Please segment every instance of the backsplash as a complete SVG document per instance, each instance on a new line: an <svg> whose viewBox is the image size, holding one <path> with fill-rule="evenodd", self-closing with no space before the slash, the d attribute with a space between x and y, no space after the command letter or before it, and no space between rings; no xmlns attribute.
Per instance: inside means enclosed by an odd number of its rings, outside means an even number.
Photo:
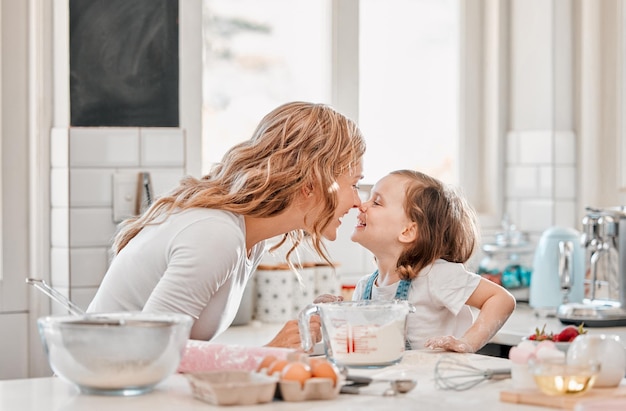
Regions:
<svg viewBox="0 0 626 411"><path fill-rule="evenodd" d="M544 230L552 226L570 227L580 229L580 223L577 219L576 186L576 136L570 131L542 131L529 131L509 132L506 138L505 185L505 209L519 229L527 231L536 241Z"/></svg>
<svg viewBox="0 0 626 411"><path fill-rule="evenodd" d="M141 171L150 173L154 196L168 191L179 183L185 172L185 131L177 128L125 128L54 128L51 133L51 284L85 309L91 300L107 269L110 259L110 246L117 227L113 217L114 197L114 175L124 174L132 181ZM129 192L123 200L134 201ZM53 312L62 308L53 306ZM137 194L131 185L132 194Z"/></svg>

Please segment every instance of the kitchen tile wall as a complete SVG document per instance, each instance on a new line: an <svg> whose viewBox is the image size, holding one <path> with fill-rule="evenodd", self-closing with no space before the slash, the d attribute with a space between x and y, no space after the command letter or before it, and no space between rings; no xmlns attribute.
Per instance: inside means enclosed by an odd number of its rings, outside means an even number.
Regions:
<svg viewBox="0 0 626 411"><path fill-rule="evenodd" d="M51 228L51 283L83 308L87 307L101 281L110 261L110 246L118 224L113 220L114 175L121 173L130 176L131 182L141 172L150 172L154 196L162 194L175 186L185 173L185 138L183 129L165 128L126 128L54 128L51 133L51 191L52 195ZM63 312L62 308L54 305L53 312Z"/></svg>
<svg viewBox="0 0 626 411"><path fill-rule="evenodd" d="M531 233L531 237L537 239L544 230L554 225L567 227L580 228L576 216L576 136L570 131L520 131L510 133L506 136L505 187L505 208L518 228Z"/></svg>

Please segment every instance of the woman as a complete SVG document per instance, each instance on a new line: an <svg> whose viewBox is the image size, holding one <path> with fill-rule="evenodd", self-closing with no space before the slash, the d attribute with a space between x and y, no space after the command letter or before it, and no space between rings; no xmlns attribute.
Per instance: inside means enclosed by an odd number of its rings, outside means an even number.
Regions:
<svg viewBox="0 0 626 411"><path fill-rule="evenodd" d="M190 339L210 340L228 328L236 314L246 285L266 250L266 239L284 234L283 241L290 239L293 245L287 255L289 263L291 254L307 233L315 250L325 261L329 260L321 239L335 240L342 216L360 205L357 182L362 178L362 157L365 151L365 144L361 133L355 123L326 105L298 102L291 102L278 107L263 118L250 139L231 148L209 174L200 180L188 177L171 193L155 201L143 215L124 222L114 242L115 256L87 312L121 311L172 312L186 313L195 319ZM287 323L268 346L295 348L301 346L296 320ZM314 329L319 340L319 322Z"/></svg>

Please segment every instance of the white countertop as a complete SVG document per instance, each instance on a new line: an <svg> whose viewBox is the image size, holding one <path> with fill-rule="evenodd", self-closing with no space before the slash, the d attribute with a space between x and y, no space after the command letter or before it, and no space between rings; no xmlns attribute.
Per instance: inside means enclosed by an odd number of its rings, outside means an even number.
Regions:
<svg viewBox="0 0 626 411"><path fill-rule="evenodd" d="M386 387L384 384L375 384L367 388L366 392L357 395L341 394L335 399L322 401L290 402L276 400L270 403L250 406L231 406L219 408L231 410L292 410L296 408L302 410L344 411L365 409L374 410L431 410L435 409L473 411L493 411L505 409L513 411L534 410L546 410L550 408L503 403L499 399L499 391L511 388L511 380L489 381L463 392L443 391L435 388L433 377L434 364L443 353L417 350L406 353L403 361L399 364L376 371L366 370L353 373L381 377L390 377L402 371L418 379L418 386L411 392L393 397L385 397L381 395ZM103 410L127 411L148 410L152 411L195 410L206 410L218 408L194 398L185 378L180 375L174 375L161 384L151 393L133 397L115 397L80 394L76 388L57 377L0 381L0 410L37 411L78 411ZM509 360L472 354L451 354L466 357L476 366L482 368L499 368L508 366Z"/></svg>
<svg viewBox="0 0 626 411"><path fill-rule="evenodd" d="M535 332L535 328L541 328L545 325L546 332L558 332L567 326L554 317L535 316L535 311L525 303L518 303L517 308L501 329L491 341L493 343L513 346L518 344L524 337L528 337ZM622 343L626 346L626 327L583 327L591 334L612 334L620 336Z"/></svg>
<svg viewBox="0 0 626 411"><path fill-rule="evenodd" d="M407 373L418 380L418 386L410 393L393 397L382 397L386 385L376 384L367 388L365 394L354 395L342 394L335 400L298 402L275 401L262 405L217 407L194 398L185 378L181 375L173 375L155 388L154 392L134 397L113 397L82 394L70 384L56 377L0 381L0 410L41 411L70 411L105 410L125 411L148 410L153 411L226 409L235 411L244 410L293 410L296 406L300 410L343 411L367 409L374 410L425 410L438 409L472 411L509 410L513 411L554 410L550 408L500 402L500 391L512 389L511 380L487 381L467 391L459 392L438 390L433 379L435 362L442 355L462 356L481 369L510 367L510 360L473 354L442 353L426 350L414 350L406 353L400 364L378 370L353 370L350 374L365 375L381 378L390 377L399 372ZM537 318L530 308L521 304L493 341L498 344L515 345L525 336L531 334L535 327L545 324L548 331L557 331L564 327L556 318ZM282 324L262 324L254 322L248 325L232 327L215 341L221 344L264 345L281 328ZM613 328L590 328L589 333L607 333L620 335L626 342L626 327ZM626 378L621 384L626 386Z"/></svg>

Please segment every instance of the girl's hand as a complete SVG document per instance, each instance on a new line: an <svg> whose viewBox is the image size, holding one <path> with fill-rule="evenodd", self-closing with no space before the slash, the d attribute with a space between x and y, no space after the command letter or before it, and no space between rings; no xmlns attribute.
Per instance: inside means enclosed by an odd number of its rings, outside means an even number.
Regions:
<svg viewBox="0 0 626 411"><path fill-rule="evenodd" d="M316 304L319 303L326 303L342 301L344 300L343 296L337 296L329 294L323 294L319 296L312 302Z"/></svg>
<svg viewBox="0 0 626 411"><path fill-rule="evenodd" d="M474 348L463 339L458 339L452 336L445 336L443 337L438 337L430 338L424 343L425 347L433 350L438 349L442 349L448 351L463 353L474 353Z"/></svg>

